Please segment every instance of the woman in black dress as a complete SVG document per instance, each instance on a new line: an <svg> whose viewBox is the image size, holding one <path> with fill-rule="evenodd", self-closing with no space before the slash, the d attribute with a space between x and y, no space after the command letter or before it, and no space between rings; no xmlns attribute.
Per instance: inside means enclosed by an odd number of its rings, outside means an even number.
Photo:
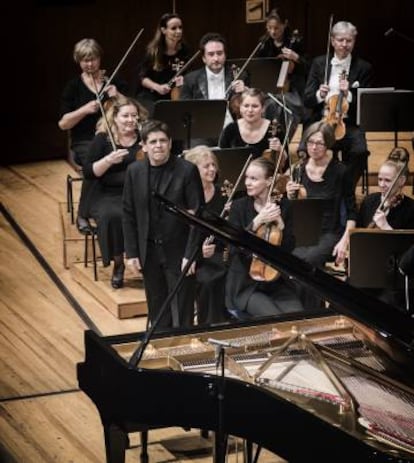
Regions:
<svg viewBox="0 0 414 463"><path fill-rule="evenodd" d="M108 267L113 259L114 265L111 283L113 288L119 288L123 287L124 265L124 243L122 227L122 196L125 173L129 164L135 161L137 155L140 150L140 138L138 130L139 124L146 118L147 112L139 103L130 98L121 97L114 100L106 113L106 118L111 131L109 135L107 124L99 124L101 131L95 137L91 144L84 170L85 178L97 179L93 196L93 200L89 210L89 216L95 219L97 226L97 234L102 256L103 265ZM111 137L115 144L113 148Z"/></svg>
<svg viewBox="0 0 414 463"><path fill-rule="evenodd" d="M252 257L235 248L231 249L230 262L226 283L226 306L230 309L244 311L253 316L273 316L293 312L302 311L303 307L299 299L286 281L282 274L273 281L258 281L250 276ZM292 232L292 220L289 211L289 202L283 197L279 204L268 202L268 194L275 168L272 162L263 157L259 157L251 162L246 171L245 181L247 196L241 198L234 201L230 208L229 221L237 227L246 229L255 233L262 224L276 223L282 234L281 247L287 251L291 251L294 246L294 238Z"/></svg>

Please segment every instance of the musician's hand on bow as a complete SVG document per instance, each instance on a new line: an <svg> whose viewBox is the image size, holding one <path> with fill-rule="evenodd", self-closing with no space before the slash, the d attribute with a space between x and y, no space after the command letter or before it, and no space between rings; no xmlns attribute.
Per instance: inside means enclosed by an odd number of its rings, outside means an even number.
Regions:
<svg viewBox="0 0 414 463"><path fill-rule="evenodd" d="M184 83L184 78L181 74L180 76L177 76L174 80L174 85L177 87L182 87Z"/></svg>
<svg viewBox="0 0 414 463"><path fill-rule="evenodd" d="M246 88L244 82L240 79L233 81L231 85L231 89L236 93L242 93Z"/></svg>
<svg viewBox="0 0 414 463"><path fill-rule="evenodd" d="M289 48L285 47L283 47L281 51L282 51L282 55L283 59L287 59L288 60L297 62L299 60L299 56L296 52Z"/></svg>
<svg viewBox="0 0 414 463"><path fill-rule="evenodd" d="M269 149L271 149L273 151L280 152L282 145L279 139L280 138L274 137L270 138L269 139Z"/></svg>
<svg viewBox="0 0 414 463"><path fill-rule="evenodd" d="M110 84L107 88L106 86L105 92L108 96L109 97L117 97L118 95L117 87L113 84Z"/></svg>
<svg viewBox="0 0 414 463"><path fill-rule="evenodd" d="M155 91L161 95L165 95L169 93L170 93L171 89L169 85L167 84L155 84L153 88L154 92Z"/></svg>
<svg viewBox="0 0 414 463"><path fill-rule="evenodd" d="M194 262L192 262L187 272L186 276L194 275L196 270L196 263ZM184 257L183 256L181 267L181 271L183 271L188 262L188 259Z"/></svg>
<svg viewBox="0 0 414 463"><path fill-rule="evenodd" d="M212 243L209 243L209 241L210 240L206 239L203 244L202 247L202 252L203 258L210 258L212 257L214 253L216 248L216 244Z"/></svg>
<svg viewBox="0 0 414 463"><path fill-rule="evenodd" d="M129 153L127 149L119 149L114 151L113 151L106 156L105 159L108 164L120 164L128 154Z"/></svg>
<svg viewBox="0 0 414 463"><path fill-rule="evenodd" d="M373 221L378 228L384 230L388 230L392 229L387 220L386 213L386 212L378 208L375 213L373 217Z"/></svg>
<svg viewBox="0 0 414 463"><path fill-rule="evenodd" d="M297 197L299 193L299 190L301 186L300 184L292 180L289 180L286 184L286 191L288 199L293 199Z"/></svg>
<svg viewBox="0 0 414 463"><path fill-rule="evenodd" d="M260 226L260 225L269 223L274 222L279 222L281 219L281 210L279 205L275 203L271 202L267 202L266 204L260 211L256 216L253 221L253 231L256 231Z"/></svg>
<svg viewBox="0 0 414 463"><path fill-rule="evenodd" d="M321 98L324 99L328 95L329 91L329 86L326 84L322 83L319 87L319 93Z"/></svg>
<svg viewBox="0 0 414 463"><path fill-rule="evenodd" d="M91 100L82 107L85 109L86 114L92 114L96 113L99 109L99 103L95 100Z"/></svg>

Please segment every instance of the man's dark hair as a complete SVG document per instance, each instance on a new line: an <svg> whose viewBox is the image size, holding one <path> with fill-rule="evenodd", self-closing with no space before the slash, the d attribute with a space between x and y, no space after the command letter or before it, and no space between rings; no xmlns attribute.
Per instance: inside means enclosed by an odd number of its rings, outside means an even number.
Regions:
<svg viewBox="0 0 414 463"><path fill-rule="evenodd" d="M199 47L202 53L204 54L205 49L205 45L209 42L213 41L214 42L220 42L223 44L225 51L226 49L226 41L224 37L220 34L215 32L211 32L204 34L201 38L199 43Z"/></svg>
<svg viewBox="0 0 414 463"><path fill-rule="evenodd" d="M170 130L167 124L164 122L157 120L150 120L144 124L142 128L140 133L142 141L145 143L150 133L154 132L158 132L160 131L164 133L169 138L167 139L171 139L171 135Z"/></svg>

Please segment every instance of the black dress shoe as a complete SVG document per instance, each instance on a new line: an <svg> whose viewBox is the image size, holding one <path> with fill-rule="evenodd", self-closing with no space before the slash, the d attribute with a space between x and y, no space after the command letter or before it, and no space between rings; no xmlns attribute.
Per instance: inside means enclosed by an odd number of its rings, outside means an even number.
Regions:
<svg viewBox="0 0 414 463"><path fill-rule="evenodd" d="M91 228L90 224L88 220L80 216L78 216L76 220L76 224L79 232L83 234L89 233L91 230Z"/></svg>
<svg viewBox="0 0 414 463"><path fill-rule="evenodd" d="M125 267L124 263L120 263L122 264L114 264L114 267L111 280L111 284L114 289L118 289L123 287L123 284Z"/></svg>

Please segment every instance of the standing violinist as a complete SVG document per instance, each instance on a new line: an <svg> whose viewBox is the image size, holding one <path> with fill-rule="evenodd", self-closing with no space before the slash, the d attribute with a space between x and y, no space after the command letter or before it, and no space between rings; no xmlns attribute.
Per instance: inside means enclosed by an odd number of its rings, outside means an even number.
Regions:
<svg viewBox="0 0 414 463"><path fill-rule="evenodd" d="M248 78L246 73L242 74L238 79L234 79L232 68L226 64L226 43L225 39L221 34L215 33L206 33L200 40L199 46L204 64L205 66L189 73L184 76L184 83L181 92L180 100L191 100L195 99L204 100L225 99L230 98L235 94L240 94L245 90ZM234 120L227 109L223 127ZM217 140L212 143L216 144Z"/></svg>
<svg viewBox="0 0 414 463"><path fill-rule="evenodd" d="M161 16L158 26L154 35L147 47L145 56L143 60L140 64L139 75L139 86L137 94L137 98L147 109L152 117L155 103L160 100L170 100L172 87L169 82L190 57L191 53L183 38L183 23L181 17L174 13L167 13ZM183 76L179 76L175 78L173 85L180 89L183 83Z"/></svg>
<svg viewBox="0 0 414 463"><path fill-rule="evenodd" d="M288 21L279 8L272 9L266 19L266 34L262 41L262 45L255 56L260 57L274 57L289 63L287 76L285 85L283 89L286 106L293 112L294 120L290 132L291 139L298 125L302 120L304 108L303 99L307 73L309 65L307 57L304 52L303 41L296 31L291 31ZM280 118L281 109L276 103L269 99L267 102L266 115L269 119Z"/></svg>
<svg viewBox="0 0 414 463"><path fill-rule="evenodd" d="M246 171L245 182L247 195L232 202L228 220L237 227L246 229L256 234L260 227L270 225L273 229L270 242L280 246L288 252L294 248L294 238L292 232L292 221L288 201L282 197L280 204L268 200L269 192L272 182L275 169L274 163L262 156L251 161ZM232 248L230 254L230 263L226 283L226 305L228 309L235 309L246 312L253 316L273 316L293 312L302 311L303 307L295 293L287 284L283 275L271 281L258 281L250 275L253 257L236 248Z"/></svg>
<svg viewBox="0 0 414 463"><path fill-rule="evenodd" d="M219 144L220 148L250 147L254 158L261 156L267 150L272 150L276 153L280 153L282 146L280 141L284 139L284 135L280 128L280 124L274 127L275 133L271 135L271 121L263 116L264 110L265 96L261 90L253 88L248 88L241 94L240 105L240 118L226 126L221 133L219 140Z"/></svg>
<svg viewBox="0 0 414 463"><path fill-rule="evenodd" d="M101 60L103 53L102 47L95 39L85 38L75 44L73 52L73 59L80 66L81 74L68 82L65 87L61 98L60 117L58 124L60 129L68 131L70 136L70 162L75 164L77 170L82 170L85 164L88 153L89 146L95 135L97 123L101 115L96 97L96 90L101 91L105 85L105 71L101 69ZM90 180L83 179L76 223L79 230L83 233L89 229L89 225L86 219L90 192L94 183ZM126 84L114 77L113 83L108 85L103 96L103 102L109 97L115 97L127 93Z"/></svg>
<svg viewBox="0 0 414 463"><path fill-rule="evenodd" d="M350 176L345 166L332 156L330 149L335 142L333 128L325 122L317 122L310 125L304 135L308 158L302 167L301 184L290 179L286 184L287 198L294 199L301 186L305 189L308 198L320 198L325 200L322 218L321 233L318 243L314 245L297 247L292 253L316 267L323 268L324 264L334 256L339 264L346 256L348 244L348 231L355 226L357 216L355 195ZM311 292L297 287L306 308L319 308L321 301Z"/></svg>
<svg viewBox="0 0 414 463"><path fill-rule="evenodd" d="M357 87L371 87L373 79L372 65L366 61L352 54L356 42L357 30L355 26L349 22L340 21L333 26L330 35L330 40L334 51L332 59L329 55L319 56L313 59L305 87L304 101L305 107L312 111L309 121L306 126L315 121L325 120L333 124L338 120L340 126L344 125L345 133L342 139L337 139L332 148L333 150L342 152L342 160L346 165L351 175L354 188L362 174L368 153L365 132L356 124L357 104ZM341 94L342 105L339 112L340 118L336 117L337 102ZM298 150L305 150L303 138ZM348 107L347 111L342 111L346 104Z"/></svg>

